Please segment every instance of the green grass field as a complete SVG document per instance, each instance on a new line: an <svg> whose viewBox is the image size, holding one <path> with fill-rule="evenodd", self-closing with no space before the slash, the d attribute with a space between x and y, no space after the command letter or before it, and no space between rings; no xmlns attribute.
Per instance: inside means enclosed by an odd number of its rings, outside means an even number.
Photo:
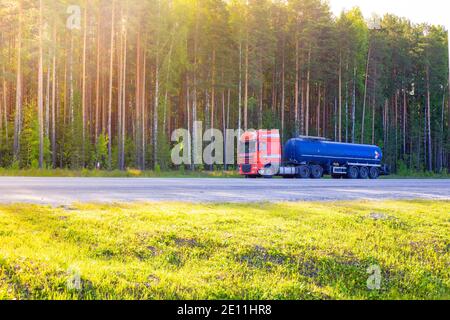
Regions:
<svg viewBox="0 0 450 320"><path fill-rule="evenodd" d="M58 169L12 169L0 168L0 177L3 176L15 177L19 176L24 177L76 177L119 178L242 178L237 171L223 171L219 170L213 171L192 171L188 170L152 171L151 170L143 171L135 169L128 169L124 171L116 170L111 171L103 170L92 170L84 169L80 170ZM380 177L383 179L449 179L450 175L446 173L439 174L422 172L407 172L407 173ZM329 176L325 176L325 178L330 178Z"/></svg>
<svg viewBox="0 0 450 320"><path fill-rule="evenodd" d="M235 171L192 171L188 170L154 171L149 170L143 171L136 169L128 169L124 171L116 170L109 171L107 170L92 170L84 169L80 170L58 169L10 169L0 168L0 176L13 177L82 177L105 178L237 178L242 177Z"/></svg>
<svg viewBox="0 0 450 320"><path fill-rule="evenodd" d="M284 203L276 204L221 204L207 205L178 203L98 205L94 204L55 208L31 205L16 205L0 206L0 299L450 299L450 202L408 201L391 202ZM381 289L372 291L367 288L369 266L378 266L381 271Z"/></svg>

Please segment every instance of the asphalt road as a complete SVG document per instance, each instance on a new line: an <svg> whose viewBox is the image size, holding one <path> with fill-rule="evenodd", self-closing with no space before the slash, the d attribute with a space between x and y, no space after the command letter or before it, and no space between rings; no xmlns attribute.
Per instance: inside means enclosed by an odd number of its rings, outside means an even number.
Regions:
<svg viewBox="0 0 450 320"><path fill-rule="evenodd" d="M321 180L247 179L126 179L94 178L40 178L0 177L0 203L28 203L58 205L67 205L78 202L98 202L105 203L139 201L177 201L200 202L247 202L270 201L324 201L365 199L372 200L395 199L423 199L450 200L450 179L446 180Z"/></svg>

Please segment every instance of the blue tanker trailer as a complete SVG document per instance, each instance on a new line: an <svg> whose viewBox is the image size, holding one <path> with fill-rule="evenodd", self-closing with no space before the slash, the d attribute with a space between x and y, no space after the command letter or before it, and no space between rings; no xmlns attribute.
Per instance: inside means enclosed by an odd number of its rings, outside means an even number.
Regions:
<svg viewBox="0 0 450 320"><path fill-rule="evenodd" d="M387 166L382 163L383 157L382 150L377 146L334 142L324 138L308 137L303 136L289 140L280 153L281 148L278 130L259 130L252 136L247 134L241 141L246 147L241 150L254 150L247 154L240 154L241 159L251 159L253 163L240 162L240 172L247 177L270 177L278 175L287 178L308 178L319 179L326 175L330 175L334 178L363 179L376 179L381 175L388 175L389 171Z"/></svg>
<svg viewBox="0 0 450 320"><path fill-rule="evenodd" d="M382 174L388 174L387 167L382 164L383 155L382 151L378 146L355 144L333 142L322 138L306 137L299 137L288 141L284 147L283 156L283 164L287 166L288 171L292 173L292 167L296 168L296 175L302 178L321 178L324 174L328 174L335 178L340 178L344 177L352 179L360 178L365 179L369 178L376 179ZM282 167L279 171L283 171Z"/></svg>

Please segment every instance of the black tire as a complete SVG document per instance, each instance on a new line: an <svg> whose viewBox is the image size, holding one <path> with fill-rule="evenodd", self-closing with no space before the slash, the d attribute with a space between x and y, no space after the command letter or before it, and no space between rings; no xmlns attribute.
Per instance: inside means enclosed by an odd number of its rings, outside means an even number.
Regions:
<svg viewBox="0 0 450 320"><path fill-rule="evenodd" d="M350 179L358 179L359 175L359 171L358 167L354 166L352 166L348 168L347 174L347 178Z"/></svg>
<svg viewBox="0 0 450 320"><path fill-rule="evenodd" d="M323 167L319 165L313 165L311 168L311 178L316 179L321 179L323 177L324 171Z"/></svg>
<svg viewBox="0 0 450 320"><path fill-rule="evenodd" d="M369 169L366 167L361 167L359 170L359 178L362 179L368 179L369 177Z"/></svg>
<svg viewBox="0 0 450 320"><path fill-rule="evenodd" d="M376 167L371 167L369 171L369 178L374 180L379 178L380 174L380 172L378 168Z"/></svg>
<svg viewBox="0 0 450 320"><path fill-rule="evenodd" d="M309 166L303 165L298 168L298 178L303 179L307 179L309 178L311 174L311 170Z"/></svg>

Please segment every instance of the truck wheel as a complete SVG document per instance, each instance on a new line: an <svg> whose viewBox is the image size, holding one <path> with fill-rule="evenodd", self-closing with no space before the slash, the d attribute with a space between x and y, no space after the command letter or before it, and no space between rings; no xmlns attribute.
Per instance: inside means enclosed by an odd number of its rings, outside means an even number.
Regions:
<svg viewBox="0 0 450 320"><path fill-rule="evenodd" d="M366 167L361 167L359 171L359 175L360 179L368 179L369 177L369 169Z"/></svg>
<svg viewBox="0 0 450 320"><path fill-rule="evenodd" d="M378 179L380 174L379 169L375 167L372 167L369 172L369 178L372 179Z"/></svg>
<svg viewBox="0 0 450 320"><path fill-rule="evenodd" d="M316 179L321 179L323 176L324 170L322 166L318 165L313 165L311 168L311 178Z"/></svg>
<svg viewBox="0 0 450 320"><path fill-rule="evenodd" d="M298 177L302 179L308 179L310 177L311 173L310 167L305 165L299 167Z"/></svg>
<svg viewBox="0 0 450 320"><path fill-rule="evenodd" d="M348 170L347 177L350 179L358 179L359 175L359 170L356 166L352 166L351 167L350 166Z"/></svg>

